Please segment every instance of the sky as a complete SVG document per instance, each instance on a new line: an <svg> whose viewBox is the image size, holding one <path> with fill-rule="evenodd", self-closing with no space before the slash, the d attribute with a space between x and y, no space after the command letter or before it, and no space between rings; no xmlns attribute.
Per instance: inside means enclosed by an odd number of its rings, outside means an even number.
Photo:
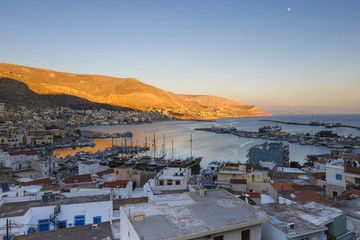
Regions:
<svg viewBox="0 0 360 240"><path fill-rule="evenodd" d="M0 0L0 62L16 64L74 73L97 74L119 77L134 77L145 83L174 93L219 96L243 103L254 105L273 113L339 113L344 114L360 113L360 0L285 0L250 0L246 1L234 0L94 0L61 0L55 1L41 0Z"/></svg>

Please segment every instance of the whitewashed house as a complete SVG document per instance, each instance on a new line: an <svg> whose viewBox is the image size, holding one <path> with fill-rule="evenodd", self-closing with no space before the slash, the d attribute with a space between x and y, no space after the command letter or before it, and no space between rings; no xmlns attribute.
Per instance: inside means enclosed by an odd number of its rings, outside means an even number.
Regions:
<svg viewBox="0 0 360 240"><path fill-rule="evenodd" d="M10 236L17 235L29 234L33 232L40 232L52 230L79 226L109 221L113 218L113 205L109 195L84 195L76 197L68 197L52 195L53 196L44 197L38 196L37 200L32 197L10 198L5 198L0 201L0 226L6 226L7 219L13 226L10 231ZM0 228L0 238L6 235L6 228Z"/></svg>
<svg viewBox="0 0 360 240"><path fill-rule="evenodd" d="M169 167L167 167L160 171L160 173L155 176L154 181L150 181L150 185L151 189L156 191L169 190L186 190L188 187L188 183L190 179L191 175L191 169L183 168Z"/></svg>
<svg viewBox="0 0 360 240"><path fill-rule="evenodd" d="M340 196L343 191L346 190L346 180L344 172L344 160L342 159L338 159L326 164L326 195L328 196L332 196L337 197L335 196Z"/></svg>

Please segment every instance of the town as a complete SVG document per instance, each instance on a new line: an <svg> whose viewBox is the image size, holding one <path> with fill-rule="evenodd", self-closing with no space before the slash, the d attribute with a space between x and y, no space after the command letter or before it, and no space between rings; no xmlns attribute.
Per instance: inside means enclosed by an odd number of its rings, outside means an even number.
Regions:
<svg viewBox="0 0 360 240"><path fill-rule="evenodd" d="M360 208L360 156L357 148L342 150L329 150L329 154L309 155L303 165L289 159L289 145L279 142L264 143L250 148L246 160L239 162L229 162L213 161L200 170L201 158L190 157L183 161L148 156L149 148L130 144L126 146L115 146L93 154L80 152L74 156L58 157L52 151L68 142L74 147L91 146L92 138L133 137L130 132L111 135L94 133L86 137L75 127L96 124L143 123L167 119L161 115L143 112L124 113L101 110L42 109L38 110L7 108L1 103L0 154L0 177L1 187L0 212L0 235L6 239L31 239L76 238L157 240L162 239L262 239L266 240L291 239L356 239L360 237L360 213L353 208ZM234 133L235 129L223 129L217 128L215 132Z"/></svg>

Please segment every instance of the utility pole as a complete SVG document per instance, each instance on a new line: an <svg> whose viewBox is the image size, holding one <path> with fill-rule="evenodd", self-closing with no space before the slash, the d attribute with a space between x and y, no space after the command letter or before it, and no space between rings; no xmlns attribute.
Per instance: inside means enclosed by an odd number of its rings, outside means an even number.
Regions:
<svg viewBox="0 0 360 240"><path fill-rule="evenodd" d="M10 239L9 238L9 227L11 232L11 220L7 219L6 220L6 240Z"/></svg>

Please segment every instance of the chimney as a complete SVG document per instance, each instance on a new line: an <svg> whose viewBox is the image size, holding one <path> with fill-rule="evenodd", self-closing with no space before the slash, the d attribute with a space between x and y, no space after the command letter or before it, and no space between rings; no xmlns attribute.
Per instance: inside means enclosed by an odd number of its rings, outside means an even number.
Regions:
<svg viewBox="0 0 360 240"><path fill-rule="evenodd" d="M143 212L137 212L139 213L135 213L131 214L131 221L134 222L140 222L145 220L145 213Z"/></svg>
<svg viewBox="0 0 360 240"><path fill-rule="evenodd" d="M200 196L205 196L206 195L206 191L208 190L204 189L201 189L200 192Z"/></svg>

